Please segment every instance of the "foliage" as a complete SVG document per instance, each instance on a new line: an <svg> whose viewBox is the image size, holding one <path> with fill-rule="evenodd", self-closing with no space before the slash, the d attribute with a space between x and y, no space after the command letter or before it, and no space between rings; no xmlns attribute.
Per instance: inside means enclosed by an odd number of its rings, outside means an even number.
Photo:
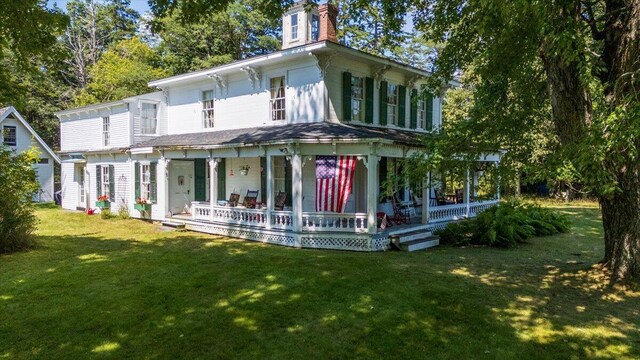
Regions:
<svg viewBox="0 0 640 360"><path fill-rule="evenodd" d="M76 105L85 105L98 102L109 102L135 95L149 92L148 82L152 80L166 76L167 72L159 67L159 58L155 51L135 37L114 44L109 50L104 53L100 59L90 70L91 80L86 88L82 90L75 100Z"/></svg>
<svg viewBox="0 0 640 360"><path fill-rule="evenodd" d="M32 166L38 158L38 152L34 149L18 153L1 144L0 146L0 189L2 189L2 196L0 196L0 254L14 252L27 249L34 245L33 233L36 229L38 221L34 213L32 198L39 189L39 184Z"/></svg>
<svg viewBox="0 0 640 360"><path fill-rule="evenodd" d="M481 213L475 218L449 224L442 230L436 232L442 243L461 245L485 245L495 247L512 247L530 238L538 236L545 236L568 232L571 226L567 217L557 213L548 208L544 208L539 205L511 201L501 203Z"/></svg>
<svg viewBox="0 0 640 360"><path fill-rule="evenodd" d="M127 204L121 204L118 208L118 217L122 219L130 219L131 217L129 210L129 208Z"/></svg>
<svg viewBox="0 0 640 360"><path fill-rule="evenodd" d="M110 209L108 208L103 208L105 209L101 209L100 214L101 219L106 220L112 218L112 214Z"/></svg>
<svg viewBox="0 0 640 360"><path fill-rule="evenodd" d="M177 11L170 15L157 20L161 25L158 35L161 40L159 47L159 51L163 58L164 66L174 73L181 73L203 69L253 56L265 54L280 48L280 42L279 19L268 17L255 6L258 1L235 1L222 11L208 13L200 18L197 22L185 24L180 20L181 12Z"/></svg>

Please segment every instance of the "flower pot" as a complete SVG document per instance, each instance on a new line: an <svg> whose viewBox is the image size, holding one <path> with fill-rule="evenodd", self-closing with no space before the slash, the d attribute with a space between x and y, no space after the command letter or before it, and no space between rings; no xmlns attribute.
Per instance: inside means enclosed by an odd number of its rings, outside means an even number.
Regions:
<svg viewBox="0 0 640 360"><path fill-rule="evenodd" d="M151 210L151 205L153 204L140 204L136 203L135 205L134 203L134 209L135 209L141 212L150 212Z"/></svg>
<svg viewBox="0 0 640 360"><path fill-rule="evenodd" d="M248 170L245 169L241 169L240 172L241 175L246 176L248 175Z"/></svg>
<svg viewBox="0 0 640 360"><path fill-rule="evenodd" d="M107 200L103 200L105 201L96 201L95 206L101 209L111 208L110 207L110 202Z"/></svg>

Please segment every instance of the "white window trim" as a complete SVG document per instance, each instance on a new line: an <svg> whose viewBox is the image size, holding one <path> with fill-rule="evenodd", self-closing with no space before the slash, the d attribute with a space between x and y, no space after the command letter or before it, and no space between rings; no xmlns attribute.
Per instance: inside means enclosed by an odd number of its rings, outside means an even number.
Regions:
<svg viewBox="0 0 640 360"><path fill-rule="evenodd" d="M159 133L159 122L160 102L147 100L141 100L140 99L138 109L139 107L139 113L140 131L140 135L147 136L157 136ZM148 104L155 105L156 109L156 129L155 133L145 133L141 130L143 130L142 117L142 110L143 104Z"/></svg>
<svg viewBox="0 0 640 360"><path fill-rule="evenodd" d="M398 92L399 85L394 83L388 82L387 85L387 99L384 99L387 105L387 126L398 127L399 113L399 90ZM389 90L390 86L395 86L395 96L396 100L395 104L388 103L389 95ZM395 123L391 121L389 116L392 112L390 110L390 106L394 106L393 116L394 114Z"/></svg>
<svg viewBox="0 0 640 360"><path fill-rule="evenodd" d="M11 128L14 130L14 134L15 140L13 144L14 145L6 144L6 146L15 147L19 146L18 145L18 135L17 126L15 125L3 125L2 128L2 143L5 144L5 128Z"/></svg>
<svg viewBox="0 0 640 360"><path fill-rule="evenodd" d="M354 117L353 108L354 110L353 103L354 99L353 95L353 91L352 89L351 104L351 121L359 123L365 123L366 117L366 76L351 73L351 77L352 81L351 86L353 90L353 78L361 78L361 96L362 96L360 100L361 104L360 112L362 113L361 118L355 119Z"/></svg>
<svg viewBox="0 0 640 360"><path fill-rule="evenodd" d="M102 193L97 196L105 195L109 197L109 201L113 201L115 200L110 198L110 185L109 178L110 176L109 171L110 167L107 163L107 165L101 165L101 192Z"/></svg>
<svg viewBox="0 0 640 360"><path fill-rule="evenodd" d="M288 119L289 114L288 107L287 89L288 87L288 78L285 73L274 73L269 76L266 84L266 89L268 93L269 98L268 107L268 123L285 123ZM278 78L281 77L285 80L283 81L284 87L284 119L280 120L273 120L272 108L271 87L271 79Z"/></svg>
<svg viewBox="0 0 640 360"><path fill-rule="evenodd" d="M295 13L290 15L290 33L291 37L290 42L294 42L299 41L300 37L300 17L299 13ZM296 30L296 35L294 38L293 33L293 27L294 29L293 19L294 15L296 18L296 22L295 26Z"/></svg>
<svg viewBox="0 0 640 360"><path fill-rule="evenodd" d="M140 176L140 187L139 191L140 197L150 202L151 188L151 175L150 170L151 172L150 162L140 162L139 166ZM148 181L145 182L145 173L144 168L147 167L149 171ZM145 186L145 185L148 185L148 191Z"/></svg>
<svg viewBox="0 0 640 360"><path fill-rule="evenodd" d="M102 133L103 147L107 147L111 146L111 139L110 135L111 131L111 127L110 116L108 115L106 116L102 116ZM105 128L105 123L106 125L106 131Z"/></svg>

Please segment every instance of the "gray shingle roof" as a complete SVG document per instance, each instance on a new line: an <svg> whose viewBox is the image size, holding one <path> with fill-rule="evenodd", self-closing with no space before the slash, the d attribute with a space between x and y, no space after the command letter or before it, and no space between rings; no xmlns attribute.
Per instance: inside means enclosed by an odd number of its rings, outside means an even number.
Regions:
<svg viewBox="0 0 640 360"><path fill-rule="evenodd" d="M384 140L407 145L419 145L422 134L411 131L404 130L322 122L305 124L296 124L259 127L247 129L237 129L195 133L179 134L160 136L138 144L134 148L146 147L169 148L236 145L235 146L264 144L269 143L284 143L295 140L309 141L318 140Z"/></svg>

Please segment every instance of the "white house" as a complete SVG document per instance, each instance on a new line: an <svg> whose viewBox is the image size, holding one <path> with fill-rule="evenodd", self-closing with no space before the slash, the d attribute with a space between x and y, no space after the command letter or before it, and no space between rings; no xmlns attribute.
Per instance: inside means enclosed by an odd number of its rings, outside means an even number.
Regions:
<svg viewBox="0 0 640 360"><path fill-rule="evenodd" d="M0 134L3 144L17 152L25 151L35 147L39 152L38 162L32 166L35 170L40 186L40 188L33 200L39 202L46 202L53 201L54 189L54 162L60 163L60 159L42 139L19 113L13 106L0 108L0 127L2 131Z"/></svg>
<svg viewBox="0 0 640 360"><path fill-rule="evenodd" d="M337 11L333 5L325 4L308 12L298 3L283 16L283 50L204 70L153 81L148 86L159 91L118 101L58 112L61 134L63 208L71 209L94 207L99 196L107 197L112 211L127 211L134 217L185 224L188 229L290 246L374 251L387 248L391 239L396 235L412 249L434 245L430 230L446 221L473 215L494 204L496 200L473 202L472 179L476 181L481 172L470 172L458 204L435 206L441 202L434 189L440 185L426 174L424 183L407 185L397 194L398 203L388 201L386 189L380 187L389 174L398 171L400 160L422 150L420 138L441 126L441 98L419 90L429 76L426 71L346 47L337 42L335 26ZM488 154L478 161L493 164L499 162L499 154Z"/></svg>

